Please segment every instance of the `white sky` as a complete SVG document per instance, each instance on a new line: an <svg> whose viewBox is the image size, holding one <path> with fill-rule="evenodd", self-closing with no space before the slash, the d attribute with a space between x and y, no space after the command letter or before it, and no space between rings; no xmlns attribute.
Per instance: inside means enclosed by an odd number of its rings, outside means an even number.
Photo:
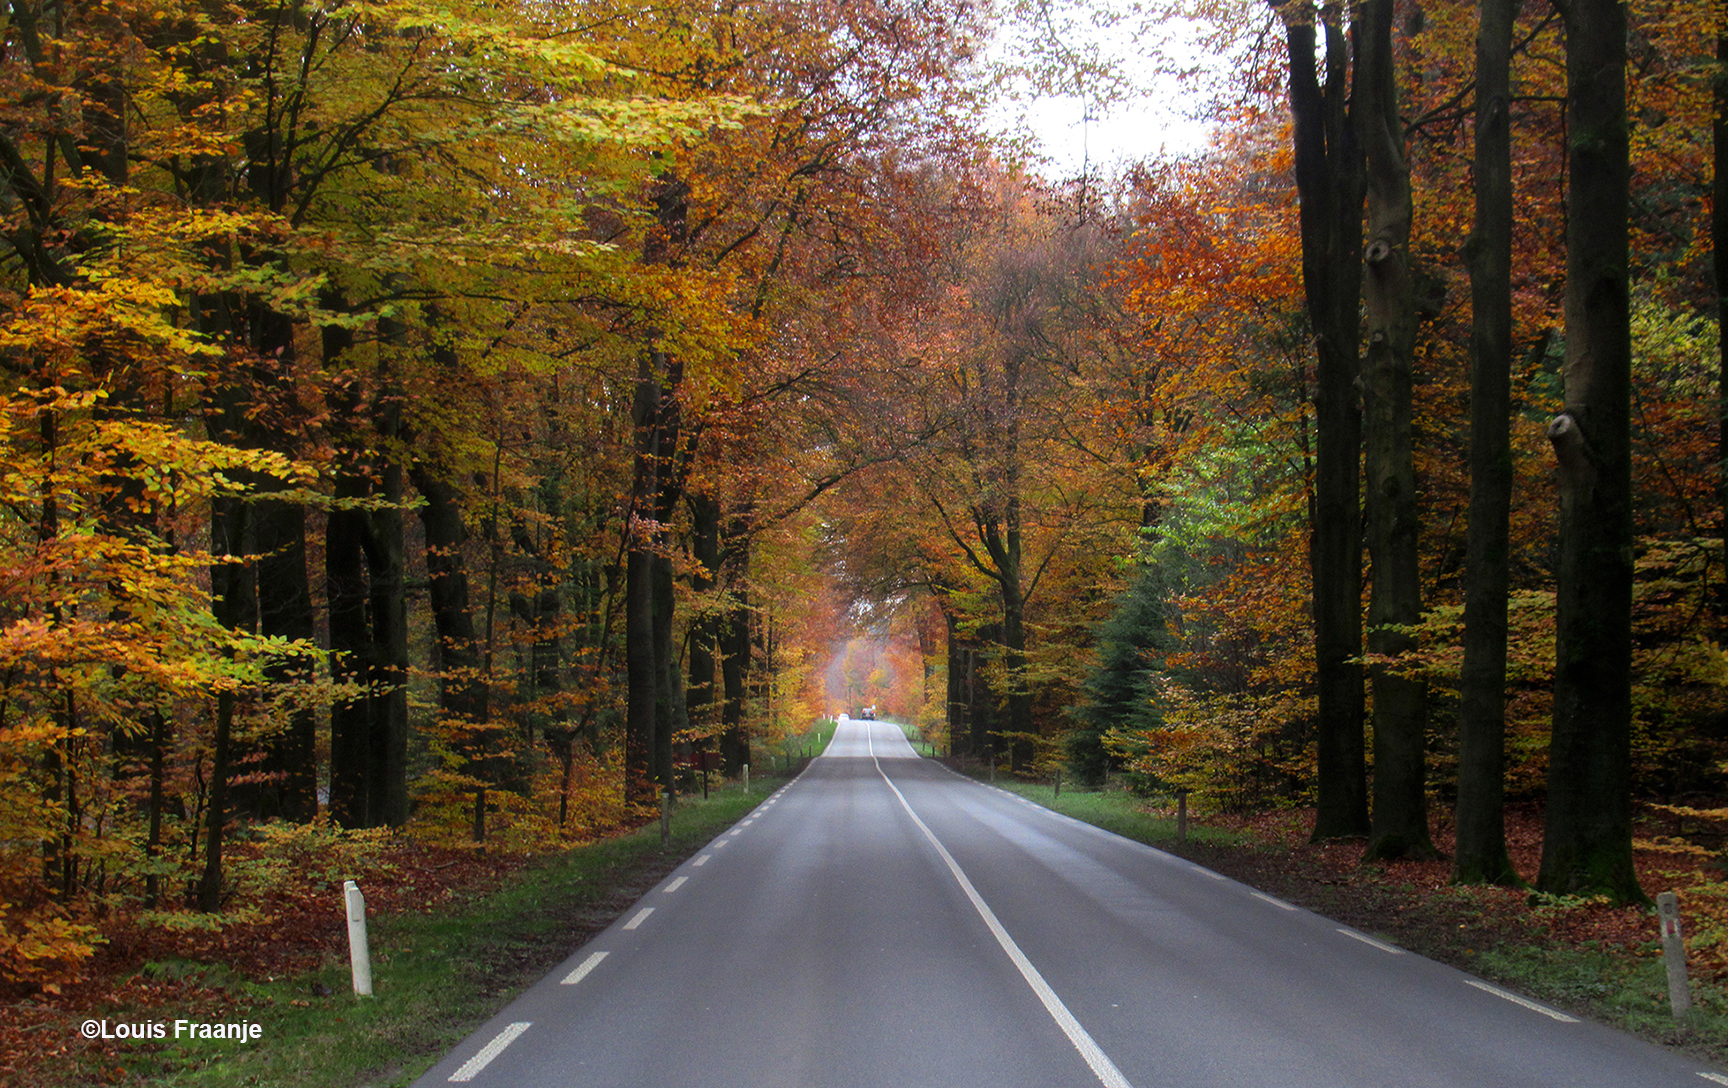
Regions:
<svg viewBox="0 0 1728 1088"><path fill-rule="evenodd" d="M1108 11L1112 0L1023 0L1020 13L1007 10L986 52L986 65L1061 67L1050 56L1058 53L1112 70L1113 76L1088 77L1093 86L1102 86L1114 77L1119 89L1099 95L1110 101L1093 103L1089 121L1085 100L1077 95L1035 91L1024 77L1011 82L1017 94L991 109L988 123L1001 134L1029 133L1049 161L1046 172L1053 181L1078 177L1088 161L1094 173L1109 173L1131 162L1204 150L1211 128L1192 118L1205 103L1207 91L1156 71L1172 55L1191 65L1198 54L1193 29L1167 24L1148 29L1139 41L1128 22L1099 26L1098 11Z"/></svg>
<svg viewBox="0 0 1728 1088"><path fill-rule="evenodd" d="M1024 125L1049 159L1048 175L1055 180L1078 177L1088 161L1092 173L1111 173L1128 163L1204 150L1211 126L1185 117L1180 94L1159 98L1148 97L1116 104L1108 114L1087 121L1084 103L1076 97L1046 97L1024 105L1025 117L1010 109L994 119L1002 133L1011 134Z"/></svg>

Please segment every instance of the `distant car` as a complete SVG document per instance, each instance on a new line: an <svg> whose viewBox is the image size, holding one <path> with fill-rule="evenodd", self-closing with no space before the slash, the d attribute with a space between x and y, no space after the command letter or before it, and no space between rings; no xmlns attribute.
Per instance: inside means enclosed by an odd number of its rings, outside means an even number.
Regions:
<svg viewBox="0 0 1728 1088"><path fill-rule="evenodd" d="M863 720L875 720L876 714L876 710L875 706L868 706L861 709L860 718Z"/></svg>

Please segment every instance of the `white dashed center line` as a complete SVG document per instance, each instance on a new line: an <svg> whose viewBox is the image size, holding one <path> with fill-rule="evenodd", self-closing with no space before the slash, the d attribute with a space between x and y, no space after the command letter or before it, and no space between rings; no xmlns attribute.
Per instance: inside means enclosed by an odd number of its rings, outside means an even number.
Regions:
<svg viewBox="0 0 1728 1088"><path fill-rule="evenodd" d="M683 876L679 876L673 880L663 889L664 893L669 893L674 892L686 882L688 878Z"/></svg>
<svg viewBox="0 0 1728 1088"><path fill-rule="evenodd" d="M511 1024L495 1037L473 1057L448 1078L449 1082L465 1082L471 1080L515 1039L531 1026L531 1022L517 1022Z"/></svg>
<svg viewBox="0 0 1728 1088"><path fill-rule="evenodd" d="M655 909L651 907L642 909L622 927L626 930L633 930L639 927Z"/></svg>
<svg viewBox="0 0 1728 1088"><path fill-rule="evenodd" d="M705 865L709 859L710 855L706 854L702 854L692 861L692 867L699 867Z"/></svg>
<svg viewBox="0 0 1728 1088"><path fill-rule="evenodd" d="M561 980L561 985L574 985L580 982L601 961L607 956L607 952L599 951L591 954L577 967Z"/></svg>

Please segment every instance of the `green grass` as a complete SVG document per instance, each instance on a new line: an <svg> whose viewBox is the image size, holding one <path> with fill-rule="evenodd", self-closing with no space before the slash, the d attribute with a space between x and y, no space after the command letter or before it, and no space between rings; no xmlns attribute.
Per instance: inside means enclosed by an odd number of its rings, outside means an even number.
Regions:
<svg viewBox="0 0 1728 1088"><path fill-rule="evenodd" d="M1728 997L1720 987L1693 982L1691 989L1693 1008L1679 1023L1672 1016L1664 967L1659 951L1652 949L1642 956L1559 947L1503 945L1476 955L1468 969L1548 1004L1592 1018L1662 1044L1676 1046L1721 1064L1728 1056Z"/></svg>
<svg viewBox="0 0 1728 1088"><path fill-rule="evenodd" d="M1002 775L994 785L1052 810L1136 841L1160 847L1174 845L1177 838L1176 819L1146 812L1146 802L1121 790L1091 791L1065 789L1056 797L1053 785L1012 780ZM1200 826L1190 819L1188 830L1189 841L1232 845L1240 840L1236 834Z"/></svg>
<svg viewBox="0 0 1728 1088"><path fill-rule="evenodd" d="M914 723L904 722L889 722L900 728L913 748L920 756L934 758L937 754L936 746L931 742L924 740L919 734L918 728Z"/></svg>
<svg viewBox="0 0 1728 1088"><path fill-rule="evenodd" d="M252 1020L264 1028L259 1042L141 1043L117 1050L128 1071L160 1085L283 1088L368 1085L378 1088L408 1083L574 949L593 926L601 926L622 907L612 890L640 893L771 792L758 784L748 796L734 786L707 799L684 797L673 815L671 844L663 850L657 823L627 836L569 850L512 874L501 889L449 911L378 916L369 920L375 998L353 997L345 947L330 950L321 969L303 976L258 982L241 979L219 967L185 963L151 965L146 973L170 981L194 977L225 990L234 1020ZM109 1082L95 1067L67 1065L28 1083L46 1085ZM165 1008L145 1016L134 1010L115 1010L111 1019L168 1021L180 1015L208 1022L211 1016Z"/></svg>
<svg viewBox="0 0 1728 1088"><path fill-rule="evenodd" d="M817 720L811 728L803 733L786 739L775 751L778 756L777 765L784 769L787 759L811 758L821 754L831 740L837 726L836 720L826 718Z"/></svg>

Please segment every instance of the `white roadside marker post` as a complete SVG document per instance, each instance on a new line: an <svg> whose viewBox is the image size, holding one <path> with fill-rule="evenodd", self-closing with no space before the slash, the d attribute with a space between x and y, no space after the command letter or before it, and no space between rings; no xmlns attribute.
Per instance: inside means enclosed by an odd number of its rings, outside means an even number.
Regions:
<svg viewBox="0 0 1728 1088"><path fill-rule="evenodd" d="M1676 1020L1683 1020L1690 1007L1690 999L1685 947L1681 932L1677 897L1673 891L1658 893L1657 903L1668 986L1673 1015Z"/></svg>
<svg viewBox="0 0 1728 1088"><path fill-rule="evenodd" d="M355 995L371 997L373 993L364 896L355 881L349 880L344 882L344 894L349 936L352 984Z"/></svg>
<svg viewBox="0 0 1728 1088"><path fill-rule="evenodd" d="M750 791L750 768L748 763L744 763L742 767L743 790L747 795Z"/></svg>

